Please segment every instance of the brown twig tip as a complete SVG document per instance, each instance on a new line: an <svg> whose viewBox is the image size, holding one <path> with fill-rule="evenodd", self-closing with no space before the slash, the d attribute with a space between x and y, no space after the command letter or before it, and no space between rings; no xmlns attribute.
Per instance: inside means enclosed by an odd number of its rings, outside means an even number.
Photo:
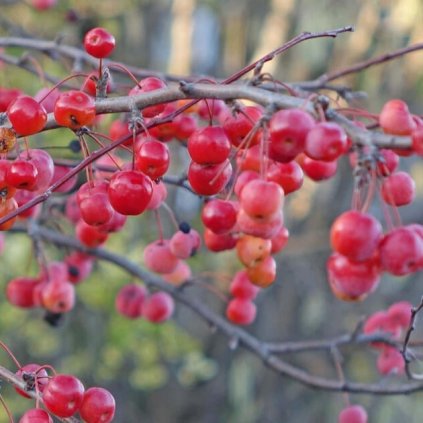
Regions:
<svg viewBox="0 0 423 423"><path fill-rule="evenodd" d="M347 26L337 29L328 32L328 35L335 38L336 37L340 34L342 33L349 32L354 32L355 30L354 26L350 25L348 26Z"/></svg>
<svg viewBox="0 0 423 423"><path fill-rule="evenodd" d="M412 332L415 330L416 326L417 317L419 313L423 308L423 297L422 297L418 306L411 308L411 317L409 326L407 331L405 335L403 346L401 352L403 356L405 364L405 371L409 379L414 380L423 381L423 374L414 374L410 367L411 362L415 360L415 356L409 348Z"/></svg>

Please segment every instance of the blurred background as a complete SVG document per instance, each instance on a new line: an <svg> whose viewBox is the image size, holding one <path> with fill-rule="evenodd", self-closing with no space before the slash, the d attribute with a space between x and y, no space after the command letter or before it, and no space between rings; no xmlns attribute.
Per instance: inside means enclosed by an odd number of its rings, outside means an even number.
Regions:
<svg viewBox="0 0 423 423"><path fill-rule="evenodd" d="M163 325L152 325L142 321L127 321L113 313L114 296L121 285L130 281L127 275L111 265L99 263L88 280L78 287L78 305L59 328L48 327L39 311L29 312L16 309L0 298L0 337L23 362L49 363L59 371L78 375L86 386L99 385L109 388L117 400L116 422L189 423L282 423L335 422L343 403L341 395L312 390L268 370L259 360L243 349L231 350L226 339L184 308L178 306L175 319ZM118 44L112 59L135 66L183 76L192 74L225 77L303 31L320 31L354 24L355 32L328 39L305 42L264 66L264 70L283 82L307 81L325 73L423 40L423 6L421 0L225 0L124 0L58 1L54 8L44 11L35 10L30 1L0 1L0 35L53 39L59 36L63 43L80 46L86 30L102 25L115 35ZM400 300L418 304L423 293L423 282L420 274L402 278L384 277L377 291L361 303L344 303L334 298L327 285L325 263L329 253L328 230L334 218L350 207L352 187L351 169L345 158L335 179L319 184L307 180L301 190L289 197L286 206L286 225L292 233L288 246L278 257L278 281L258 297L258 319L248 330L267 341L314 339L334 336L354 329L361 318ZM338 81L368 94L359 105L376 114L387 99L397 97L406 100L415 114L423 114L423 53L418 52ZM422 393L409 396L386 397L352 396L352 402L362 404L368 409L371 423L421 422L423 412ZM31 244L25 236L16 234L6 240L6 248L0 259L2 288L11 277L37 272ZM129 231L111 238L107 247L139 262L143 246L158 236L149 230L153 224L153 217L146 216L141 220L131 220ZM380 380L376 370L376 354L368 347L342 349L346 377L361 382ZM227 287L227 276L239 269L233 253L208 254L204 251L190 261L195 272L218 272L219 276L211 282L224 291ZM401 169L410 171L415 178L419 194L414 203L400 211L404 223L412 222L423 223L423 166L418 158L402 158ZM5 64L0 70L0 86L19 86L32 95L44 84L37 77ZM289 361L319 374L337 377L329 354L318 352L288 356ZM171 205L195 227L200 228L198 214L200 203L172 190ZM8 386L1 391L16 417L28 407L28 402L17 397ZM59 76L64 72L53 60L34 54L48 73ZM192 290L223 313L224 305L204 290ZM46 245L48 258L58 258L64 253ZM45 135L43 142L52 143L61 131ZM384 377L381 383L387 385L406 378ZM5 353L1 353L0 364L13 368ZM377 200L370 211L383 220ZM22 55L22 49L7 49L9 54ZM63 131L64 145L69 141L69 134Z"/></svg>

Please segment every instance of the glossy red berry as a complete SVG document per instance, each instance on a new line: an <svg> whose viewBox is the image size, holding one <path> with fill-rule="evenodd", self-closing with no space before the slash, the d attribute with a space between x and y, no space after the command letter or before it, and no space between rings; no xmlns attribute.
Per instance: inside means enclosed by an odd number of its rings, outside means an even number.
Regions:
<svg viewBox="0 0 423 423"><path fill-rule="evenodd" d="M275 254L279 252L284 249L288 241L289 237L289 233L288 229L284 226L282 226L278 232L270 239L272 244L271 250L271 254Z"/></svg>
<svg viewBox="0 0 423 423"><path fill-rule="evenodd" d="M382 235L382 227L378 220L369 214L353 210L341 213L331 226L330 237L332 248L339 253L354 261L363 261L372 257L377 248Z"/></svg>
<svg viewBox="0 0 423 423"><path fill-rule="evenodd" d="M258 128L254 134L250 134L254 126L262 115L262 111L260 107L254 106L246 106L234 116L231 115L226 118L223 124L223 128L230 141L233 146L240 146L246 138L247 134L251 136L250 140L245 142L244 148L247 148L259 143L262 132Z"/></svg>
<svg viewBox="0 0 423 423"><path fill-rule="evenodd" d="M174 309L174 300L170 295L165 292L160 291L155 293L151 295L145 300L143 308L143 317L147 320L153 323L161 323L167 320L172 316Z"/></svg>
<svg viewBox="0 0 423 423"><path fill-rule="evenodd" d="M347 136L342 127L332 122L320 122L308 131L306 138L305 147L304 151L307 156L315 160L332 161L336 159L346 151L347 143Z"/></svg>
<svg viewBox="0 0 423 423"><path fill-rule="evenodd" d="M112 394L106 389L99 387L93 387L85 391L79 411L81 418L87 423L110 423L113 419L115 412L115 400Z"/></svg>
<svg viewBox="0 0 423 423"><path fill-rule="evenodd" d="M269 150L269 157L276 161L285 163L291 161L304 150L307 134L315 125L314 119L307 113L300 109L289 109L276 112L272 117L269 123L269 133L270 137Z"/></svg>
<svg viewBox="0 0 423 423"><path fill-rule="evenodd" d="M94 57L102 59L108 57L112 52L115 47L115 40L114 36L105 29L100 27L95 28L87 32L84 38L84 47L88 54Z"/></svg>
<svg viewBox="0 0 423 423"><path fill-rule="evenodd" d="M219 164L225 161L229 156L231 145L229 140L223 128L219 126L208 126L194 132L188 139L188 151L191 158L194 162L205 165Z"/></svg>
<svg viewBox="0 0 423 423"><path fill-rule="evenodd" d="M74 130L81 128L83 126L89 126L94 122L96 115L95 103L94 99L83 91L71 90L60 94L55 104L54 115L57 123L62 126L68 127Z"/></svg>
<svg viewBox="0 0 423 423"><path fill-rule="evenodd" d="M226 311L226 315L229 320L234 323L240 325L248 325L252 323L255 319L257 311L256 305L249 299L241 298L237 297L230 300L227 306Z"/></svg>
<svg viewBox="0 0 423 423"><path fill-rule="evenodd" d="M267 239L271 239L275 237L279 232L283 226L284 222L284 217L282 209L280 210L272 214L272 215L261 218L259 217L255 218L246 213L244 209L242 208L238 211L236 228L240 231L246 234Z"/></svg>
<svg viewBox="0 0 423 423"><path fill-rule="evenodd" d="M71 417L79 409L83 399L84 387L80 380L74 376L65 374L58 374L51 378L44 390L43 395L43 401L47 409L52 413L59 417L64 418Z"/></svg>
<svg viewBox="0 0 423 423"><path fill-rule="evenodd" d="M124 215L139 215L145 210L152 196L153 188L151 179L143 173L139 171L128 170L126 171L119 171L114 174L110 181L108 192L110 202L113 208L118 212Z"/></svg>
<svg viewBox="0 0 423 423"><path fill-rule="evenodd" d="M384 132L395 135L410 135L416 127L416 125L408 108L408 105L403 101L399 99L392 99L385 103L379 116L379 123Z"/></svg>
<svg viewBox="0 0 423 423"><path fill-rule="evenodd" d="M30 277L18 277L13 279L12 279L7 283L6 290L6 297L10 304L22 308L31 308L35 306L34 299L34 291L35 287L40 283L39 279Z"/></svg>
<svg viewBox="0 0 423 423"><path fill-rule="evenodd" d="M231 282L230 287L230 294L234 297L252 300L256 297L260 290L260 288L252 283L249 279L246 270L241 270L236 273Z"/></svg>
<svg viewBox="0 0 423 423"><path fill-rule="evenodd" d="M49 311L53 313L64 313L68 312L73 309L75 302L75 288L73 284L68 281L53 279L43 285L40 293L41 297L41 303L44 308Z"/></svg>
<svg viewBox="0 0 423 423"><path fill-rule="evenodd" d="M407 172L399 171L400 172L395 172L388 176L383 180L382 187L382 198L386 203L397 207L402 206L409 204L414 200L416 193L415 183L413 179Z"/></svg>
<svg viewBox="0 0 423 423"><path fill-rule="evenodd" d="M257 219L265 219L282 209L284 197L284 193L281 187L277 183L260 179L254 179L245 185L240 196L240 207L251 217Z"/></svg>
<svg viewBox="0 0 423 423"><path fill-rule="evenodd" d="M362 300L377 288L381 277L381 271L378 259L371 259L359 262L353 262L346 257L337 253L333 253L329 258L327 264L328 280L331 288L335 296L340 299L346 301L357 301Z"/></svg>
<svg viewBox="0 0 423 423"><path fill-rule="evenodd" d="M118 313L130 319L141 317L142 313L143 305L148 293L145 287L139 284L125 284L119 291L116 297L115 302L115 308Z"/></svg>
<svg viewBox="0 0 423 423"><path fill-rule="evenodd" d="M305 175L309 177L312 180L316 182L329 179L335 175L337 170L337 161L328 161L316 160L304 155L299 159L299 163L303 170Z"/></svg>
<svg viewBox="0 0 423 423"><path fill-rule="evenodd" d="M216 234L221 234L228 233L235 226L237 218L237 208L233 202L227 200L213 199L205 204L201 213L201 218L204 225Z"/></svg>
<svg viewBox="0 0 423 423"><path fill-rule="evenodd" d="M40 132L44 127L47 121L47 114L43 106L32 97L23 95L18 97L10 103L7 109L7 116L15 131L22 136L26 136Z"/></svg>
<svg viewBox="0 0 423 423"><path fill-rule="evenodd" d="M29 161L33 163L37 169L37 176L35 184L32 188L32 190L39 191L47 189L50 185L53 178L54 172L54 162L51 156L47 151L39 149L29 149L21 152L21 158Z"/></svg>
<svg viewBox="0 0 423 423"><path fill-rule="evenodd" d="M172 252L170 246L170 241L166 239L162 240L159 239L147 245L144 250L143 255L145 264L148 269L154 272L159 273L169 273L173 271L176 267L178 263L179 259Z"/></svg>
<svg viewBox="0 0 423 423"><path fill-rule="evenodd" d="M81 218L76 224L76 236L79 241L86 246L93 248L98 246L102 244L106 241L108 237L108 233L102 231L97 227L88 224L84 222Z"/></svg>
<svg viewBox="0 0 423 423"><path fill-rule="evenodd" d="M228 183L232 174L232 165L228 159L222 163L213 165L202 165L195 162L191 162L188 172L188 179L191 186L196 193L200 195L204 195L208 196L217 194L223 190Z"/></svg>
<svg viewBox="0 0 423 423"><path fill-rule="evenodd" d="M110 203L108 193L108 183L104 181L95 183L87 182L80 187L77 194L77 199L80 209L81 217L88 225L97 226L103 225L109 222L112 218L115 212L115 211Z"/></svg>
<svg viewBox="0 0 423 423"><path fill-rule="evenodd" d="M368 423L368 418L366 410L362 406L358 405L350 405L342 410L340 414L339 413L338 423Z"/></svg>
<svg viewBox="0 0 423 423"><path fill-rule="evenodd" d="M36 186L38 174L38 169L32 161L27 160L17 159L11 163L6 176L6 182L10 185L18 189L33 190Z"/></svg>
<svg viewBox="0 0 423 423"><path fill-rule="evenodd" d="M207 228L205 229L203 237L205 245L210 251L217 252L233 249L236 245L237 240L236 236L232 233L219 234L215 234L214 232Z"/></svg>
<svg viewBox="0 0 423 423"><path fill-rule="evenodd" d="M42 11L47 10L55 6L57 2L57 0L31 0L31 3L34 8ZM39 422L34 422L37 423Z"/></svg>
<svg viewBox="0 0 423 423"><path fill-rule="evenodd" d="M278 183L282 188L285 195L287 195L300 189L303 183L304 177L304 173L300 165L295 161L291 161L287 163L282 163L274 162L269 165L266 175L268 180Z"/></svg>
<svg viewBox="0 0 423 423"><path fill-rule="evenodd" d="M195 254L200 246L201 240L199 235L197 231L191 228L188 232L186 232L179 230L173 234L169 242L169 246L172 253L174 255L180 259L187 259Z"/></svg>
<svg viewBox="0 0 423 423"><path fill-rule="evenodd" d="M262 238L244 234L238 240L236 246L237 255L242 264L247 267L252 267L256 265L262 261L270 255L271 247L271 241L267 239Z"/></svg>
<svg viewBox="0 0 423 423"><path fill-rule="evenodd" d="M23 414L18 423L53 423L53 420L46 410L45 412L45 410L38 408L34 408L28 410Z"/></svg>
<svg viewBox="0 0 423 423"><path fill-rule="evenodd" d="M423 240L416 231L409 227L399 227L391 231L384 236L380 243L379 250L381 263L384 270L396 276L403 276L414 272L422 268L423 264Z"/></svg>
<svg viewBox="0 0 423 423"><path fill-rule="evenodd" d="M394 374L400 375L405 373L405 362L403 356L400 351L393 347L389 346L385 346L379 354L377 361L377 368L379 372L383 375Z"/></svg>
<svg viewBox="0 0 423 423"><path fill-rule="evenodd" d="M157 140L150 138L143 142L140 146L135 155L135 168L144 173L154 180L163 176L168 170L170 162L170 156L168 147L163 143Z"/></svg>
<svg viewBox="0 0 423 423"><path fill-rule="evenodd" d="M275 282L276 276L276 268L277 268L275 259L270 255L263 260L259 262L254 266L250 267L246 269L248 277L252 283L259 287L264 288L268 287Z"/></svg>

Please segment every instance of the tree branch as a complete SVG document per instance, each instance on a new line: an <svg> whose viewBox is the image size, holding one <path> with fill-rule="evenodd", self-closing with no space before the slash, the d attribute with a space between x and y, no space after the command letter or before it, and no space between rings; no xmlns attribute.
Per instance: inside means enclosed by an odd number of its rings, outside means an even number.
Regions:
<svg viewBox="0 0 423 423"><path fill-rule="evenodd" d="M187 293L184 286L177 288L167 283L158 276L149 272L122 256L101 248L88 248L82 245L75 239L58 233L40 226L33 222L29 229L29 235L39 237L58 246L64 246L79 250L103 260L113 263L144 282L148 285L167 292L194 312L213 327L218 329L224 334L236 345L242 345L263 361L268 367L281 374L310 387L324 390L373 394L378 395L386 395L407 394L423 390L423 383L413 382L390 386L375 383L371 384L348 382L344 382L313 375L308 372L290 364L274 354L267 344L244 330L230 323L203 303Z"/></svg>

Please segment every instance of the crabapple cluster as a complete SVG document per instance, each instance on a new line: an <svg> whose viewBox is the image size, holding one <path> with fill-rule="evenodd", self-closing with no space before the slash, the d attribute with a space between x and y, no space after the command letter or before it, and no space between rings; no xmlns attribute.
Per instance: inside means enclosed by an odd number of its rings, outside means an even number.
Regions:
<svg viewBox="0 0 423 423"><path fill-rule="evenodd" d="M126 284L119 291L116 298L115 305L116 311L123 316L130 319L134 319L142 317L148 321L155 323L161 323L167 320L172 316L174 309L174 301L172 297L165 292L161 291L156 292L149 295L147 290L144 286L137 284Z"/></svg>
<svg viewBox="0 0 423 423"><path fill-rule="evenodd" d="M86 390L80 380L75 376L68 374L62 374L54 373L51 377L46 370L52 366L41 366L35 363L31 363L20 367L15 374L17 378L25 382L25 389L15 387L16 392L25 398L31 399L39 396L46 410L39 408L38 401L36 408L30 408L20 418L19 423L53 423L52 415L61 418L67 418L79 413L80 417L87 423L97 423L99 422L110 423L113 419L115 412L115 400L112 394L106 389L99 387L92 387Z"/></svg>
<svg viewBox="0 0 423 423"><path fill-rule="evenodd" d="M329 258L327 263L328 279L330 287L335 296L343 300L351 301L363 299L376 289L384 271L396 276L404 276L422 269L423 265L423 226L417 224L401 225L399 221L395 227L392 221L386 221L387 229L384 233L381 223L366 211L370 204L363 204L355 209L344 212L333 223L330 233L331 244L334 252ZM382 206L388 216L391 209L409 204L415 199L415 182L409 174L398 170L399 156L392 150L380 150L372 163L366 162L369 152L364 148L360 151L354 151L350 154L351 164L356 168L360 168L357 154L362 156L361 166L372 166L368 190L378 189ZM390 100L384 106L379 117L379 124L385 133L395 135L409 135L413 140L413 151L418 155L423 121L410 113L406 104L400 100Z"/></svg>
<svg viewBox="0 0 423 423"><path fill-rule="evenodd" d="M364 323L363 330L364 334L372 334L377 332L386 333L392 340L396 341L400 340L403 332L409 328L411 321L411 315L412 305L406 301L401 301L391 305L387 310L378 311L370 315ZM382 375L391 374L403 374L405 365L403 357L401 353L396 347L380 342L373 342L371 345L378 350L377 369Z"/></svg>

